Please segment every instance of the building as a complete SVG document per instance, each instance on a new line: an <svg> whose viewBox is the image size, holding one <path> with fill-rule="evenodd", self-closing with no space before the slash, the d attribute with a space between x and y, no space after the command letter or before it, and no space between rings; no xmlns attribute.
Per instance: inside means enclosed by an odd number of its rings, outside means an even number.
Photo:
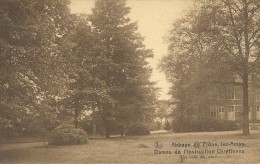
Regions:
<svg viewBox="0 0 260 164"><path fill-rule="evenodd" d="M210 112L209 114L211 118L215 118L229 120L236 120L240 121L242 118L243 102L242 91L242 87L240 86L232 86L234 87L229 87L229 93L227 97L220 99L218 99L215 105L212 105L208 108L210 108ZM250 88L249 91L249 116L250 122L260 122L260 89L258 88Z"/></svg>
<svg viewBox="0 0 260 164"><path fill-rule="evenodd" d="M219 96L217 100L213 103L215 104L209 106L209 111L208 115L212 118L223 119L227 120L240 121L242 120L243 102L243 91L242 87L241 82L237 82L231 83L222 90L225 90L223 94ZM255 75L252 81L250 81L249 90L249 117L250 123L260 123L260 83L259 85L260 80L260 76Z"/></svg>

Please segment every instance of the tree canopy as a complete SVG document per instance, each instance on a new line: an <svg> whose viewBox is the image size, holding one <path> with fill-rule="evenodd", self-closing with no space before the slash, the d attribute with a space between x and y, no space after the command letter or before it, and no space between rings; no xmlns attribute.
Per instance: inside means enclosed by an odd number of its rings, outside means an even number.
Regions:
<svg viewBox="0 0 260 164"><path fill-rule="evenodd" d="M180 19L174 24L172 29L169 34L169 44L168 53L163 59L161 63L161 67L166 73L167 77L174 85L171 92L176 101L180 110L186 110L194 105L204 101L218 96L221 86L229 82L234 82L234 79L241 79L243 88L243 127L244 135L248 135L249 131L248 110L249 112L248 101L248 85L249 79L255 70L255 66L259 64L259 5L259 1L253 0L215 0L211 1L205 0L200 0L195 6L186 16Z"/></svg>
<svg viewBox="0 0 260 164"><path fill-rule="evenodd" d="M127 16L131 10L126 5L126 0L97 0L91 15L73 14L69 10L70 0L41 0L37 1L29 0L3 0L0 7L0 124L0 130L10 129L14 131L19 127L23 132L35 126L49 131L66 119L74 119L76 129L79 125L79 121L87 113L96 121L102 122L106 130L106 137L110 135L109 131L113 126L121 125L122 129L136 122L148 123L152 119L156 97L156 90L153 83L149 79L152 71L146 60L154 55L152 50L146 49L143 43L144 38L137 33L137 23L131 22Z"/></svg>
<svg viewBox="0 0 260 164"><path fill-rule="evenodd" d="M109 103L111 105L105 104L101 107L103 112L104 120L108 126L111 120L116 120L124 124L130 121L142 121L153 112L156 99L154 85L149 79L151 74L151 70L146 59L152 57L153 55L151 50L145 48L143 44L143 38L136 32L137 28L137 24L130 21L130 19L126 16L130 13L130 8L126 6L126 0L97 0L92 14L89 19L93 27L96 38L98 38L100 48L98 53L96 54L98 58L102 58L105 63L100 66L99 70L102 70L98 76L104 81L108 90L108 94L114 102ZM139 115L135 114L139 112Z"/></svg>

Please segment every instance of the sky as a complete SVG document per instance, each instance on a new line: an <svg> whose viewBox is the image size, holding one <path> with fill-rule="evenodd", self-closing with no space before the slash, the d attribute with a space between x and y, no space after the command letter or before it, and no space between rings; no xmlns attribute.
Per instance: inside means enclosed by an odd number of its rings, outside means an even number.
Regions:
<svg viewBox="0 0 260 164"><path fill-rule="evenodd" d="M127 0L127 6L131 7L131 12L129 16L132 21L138 21L138 31L145 39L144 43L148 49L153 49L154 54L154 58L149 60L149 65L153 68L153 72L151 78L152 81L156 81L157 83L156 87L162 88L161 89L160 95L159 99L164 100L170 99L170 95L167 94L171 85L166 79L164 73L158 70L158 65L161 59L167 52L167 45L164 38L165 38L173 22L184 14L184 11L188 9L192 4L191 0ZM96 0L71 0L71 11L74 13L82 13L91 14L91 10L94 6Z"/></svg>

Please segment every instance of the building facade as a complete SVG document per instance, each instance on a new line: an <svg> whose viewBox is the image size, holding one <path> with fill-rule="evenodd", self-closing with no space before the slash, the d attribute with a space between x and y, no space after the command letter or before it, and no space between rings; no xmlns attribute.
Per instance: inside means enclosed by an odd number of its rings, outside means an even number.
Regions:
<svg viewBox="0 0 260 164"><path fill-rule="evenodd" d="M212 118L228 120L237 121L241 121L242 119L243 103L243 93L242 86L240 85L231 85L225 88L225 93L218 98L214 104L209 106L209 111L208 115ZM249 87L249 117L250 123L260 123L260 88L258 85L254 85Z"/></svg>

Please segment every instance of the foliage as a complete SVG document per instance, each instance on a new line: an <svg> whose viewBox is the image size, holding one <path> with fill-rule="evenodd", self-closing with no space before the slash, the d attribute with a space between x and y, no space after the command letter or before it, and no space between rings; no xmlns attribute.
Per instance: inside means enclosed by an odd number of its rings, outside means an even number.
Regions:
<svg viewBox="0 0 260 164"><path fill-rule="evenodd" d="M149 79L151 74L151 69L148 65L147 59L153 56L152 51L145 48L142 37L137 32L137 23L132 23L127 16L130 11L125 0L97 0L92 15L88 16L81 14L71 14L69 8L70 0L41 0L37 1L31 0L2 0L0 4L0 97L0 130L7 136L33 132L36 128L43 132L48 132L64 120L74 118L75 127L78 127L78 122L86 115L91 115L93 125L98 125L97 128L105 127L107 136L109 136L109 129L116 132L119 128L123 133L123 128L132 122L140 121L148 123L152 121L157 90Z"/></svg>
<svg viewBox="0 0 260 164"><path fill-rule="evenodd" d="M66 127L59 127L55 129L52 133L49 144L52 145L73 145L86 144L88 141L87 133L82 129L75 129L73 125Z"/></svg>
<svg viewBox="0 0 260 164"><path fill-rule="evenodd" d="M161 122L159 121L154 120L154 121L149 122L149 124L147 124L147 126L149 130L149 131L153 131L160 130L161 126Z"/></svg>
<svg viewBox="0 0 260 164"><path fill-rule="evenodd" d="M202 132L219 131L228 131L237 130L237 125L234 121L226 120L207 119L193 120L189 119L185 119L181 130L180 120L177 120L173 121L173 131L176 132Z"/></svg>
<svg viewBox="0 0 260 164"><path fill-rule="evenodd" d="M59 49L67 49L58 43L66 31L65 26L69 14L68 0L60 1L35 1L31 0L15 1L9 1L5 0L1 1L0 12L0 76L0 118L1 122L0 127L1 131L5 129L12 129L12 131L19 131L16 129L29 130L30 122L37 118L42 123L48 120L50 122L55 121L58 113L56 108L51 104L55 97L63 95L66 90L66 85L67 81L64 72L62 58Z"/></svg>
<svg viewBox="0 0 260 164"><path fill-rule="evenodd" d="M233 79L242 79L240 85L243 85L243 112L244 134L249 135L248 122L248 80L256 65L259 65L259 21L260 2L256 0L242 0L244 1L226 0L221 1L215 0L211 1L207 0L203 0L198 2L192 10L185 16L174 23L173 27L169 34L168 40L169 42L168 53L163 59L161 63L162 70L166 72L167 79L174 84L170 91L173 96L173 102L179 111L179 117L196 107L203 108L206 104L210 104L219 94L223 85L236 81Z"/></svg>
<svg viewBox="0 0 260 164"><path fill-rule="evenodd" d="M129 126L126 132L126 135L130 136L135 135L149 135L150 133L149 129L147 128L148 127L142 124L134 124L130 126Z"/></svg>
<svg viewBox="0 0 260 164"><path fill-rule="evenodd" d="M109 135L112 122L116 121L120 124L128 124L132 122L143 120L144 121L151 119L154 109L154 105L156 101L154 83L150 82L149 80L151 73L151 69L148 65L147 59L153 56L152 51L146 48L143 44L143 38L137 32L137 24L131 22L127 15L130 13L130 8L126 6L126 0L97 0L94 7L92 14L89 19L93 27L94 36L98 39L98 46L96 50L97 58L103 59L95 74L99 77L100 80L104 82L104 88L106 88L106 94L112 101L101 101L97 102L97 105L99 116L103 120L106 130L107 138ZM136 113L140 113L137 116Z"/></svg>
<svg viewBox="0 0 260 164"><path fill-rule="evenodd" d="M171 130L172 127L171 126L168 120L167 120L164 127L165 130Z"/></svg>
<svg viewBox="0 0 260 164"><path fill-rule="evenodd" d="M68 32L67 36L63 42L64 44L69 43L71 44L71 51L63 51L66 65L65 69L69 79L68 92L67 96L61 100L60 104L68 109L73 109L69 112L75 117L75 127L77 127L80 118L84 112L94 110L97 106L97 102L106 102L111 100L107 95L107 91L104 83L100 78L97 73L105 62L102 58L97 58L98 51L98 47L97 40L93 34L91 27L88 22L88 16L81 14L83 15L75 15L71 16L71 23L73 25Z"/></svg>
<svg viewBox="0 0 260 164"><path fill-rule="evenodd" d="M223 73L228 70L232 72L233 76L237 76L242 79L243 93L243 110L242 114L243 132L244 135L249 135L249 119L248 115L249 113L248 94L249 80L257 65L259 65L259 41L260 29L259 25L260 11L260 2L256 0L245 0L241 1L229 0L220 1L212 1L209 3L203 1L200 10L201 12L198 17L199 18L198 23L204 22L204 26L200 27L202 31L205 31L206 35L212 39L211 43L216 43L216 49L215 53L211 53L211 57L216 55L216 53L220 53L221 60L218 62L225 64L230 69L224 69Z"/></svg>

